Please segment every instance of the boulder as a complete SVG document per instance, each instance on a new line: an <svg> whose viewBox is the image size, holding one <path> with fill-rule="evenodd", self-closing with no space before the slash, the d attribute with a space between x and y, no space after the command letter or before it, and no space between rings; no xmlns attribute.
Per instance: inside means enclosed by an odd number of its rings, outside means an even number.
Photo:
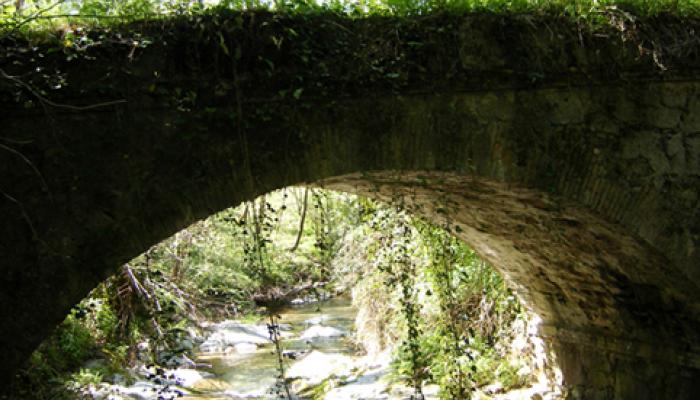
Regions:
<svg viewBox="0 0 700 400"><path fill-rule="evenodd" d="M349 373L349 369L352 364L352 358L348 356L337 354L329 354L317 351L313 351L301 360L293 364L287 372L287 378L296 378L304 380L310 385L315 385L319 384L324 380L333 375L345 375Z"/></svg>
<svg viewBox="0 0 700 400"><path fill-rule="evenodd" d="M347 335L345 332L336 328L319 325L315 325L305 330L301 335L299 339L305 340L309 340L340 337Z"/></svg>

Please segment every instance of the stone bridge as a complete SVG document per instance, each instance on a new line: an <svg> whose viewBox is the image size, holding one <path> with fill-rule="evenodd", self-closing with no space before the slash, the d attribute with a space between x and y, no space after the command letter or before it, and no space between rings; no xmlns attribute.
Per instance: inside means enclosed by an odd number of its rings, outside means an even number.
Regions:
<svg viewBox="0 0 700 400"><path fill-rule="evenodd" d="M449 217L458 236L498 269L530 308L543 318L542 330L558 359L571 399L691 399L700 391L700 76L699 23L666 19L635 21L611 14L602 26L586 27L558 17L480 15L350 19L332 15L286 17L262 12L152 21L101 31L61 33L57 40L34 46L6 36L0 49L0 318L0 345L5 355L0 374L6 380L77 302L119 266L171 234L211 214L280 187L306 182L386 200L401 196L416 213L438 221Z"/></svg>

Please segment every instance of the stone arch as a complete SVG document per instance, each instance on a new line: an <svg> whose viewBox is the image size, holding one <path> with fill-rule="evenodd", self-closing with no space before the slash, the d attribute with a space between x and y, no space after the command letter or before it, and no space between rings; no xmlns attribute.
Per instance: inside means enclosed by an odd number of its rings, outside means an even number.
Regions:
<svg viewBox="0 0 700 400"><path fill-rule="evenodd" d="M0 232L2 254L0 347L10 349L0 374L7 377L79 299L122 263L198 219L274 189L300 183L311 183L381 198L402 191L427 216L435 215L438 202L449 197L462 230L460 236L497 267L541 316L574 398L597 399L692 398L700 381L700 290L700 119L700 85L695 80L574 85L557 82L535 86L512 84L507 71L489 86L402 88L386 92L380 82L358 95L329 94L304 101L280 100L273 88L248 89L250 96L242 99L240 89L217 97L221 80L202 79L202 62L184 72L176 61L179 51L159 58L158 47L139 60L128 75L119 75L128 103L77 112L52 112L49 119L39 111L18 108L4 121L18 152L0 157L3 222ZM165 108L146 79L155 67L170 74L170 83L199 94L201 104L189 104L191 95ZM498 54L465 54L456 42L463 71L474 73L473 56L503 67ZM100 97L99 83L76 89L76 98L86 92ZM76 64L74 73L93 73L85 64ZM480 30L468 22L459 31Z"/></svg>
<svg viewBox="0 0 700 400"><path fill-rule="evenodd" d="M671 389L655 368L661 367L668 372L678 367L677 362L690 354L686 345L679 342L678 332L692 333L680 321L693 311L686 309L672 311L679 298L669 291L659 290L659 279L672 279L674 272L667 270L654 277L648 273L667 262L657 250L575 202L535 190L464 174L404 171L388 173L351 174L322 181L324 187L391 201L400 196L412 212L438 223L448 217L452 226L457 227L456 235L503 274L509 284L542 319L541 333L555 352L570 398L682 398L691 396L693 383L676 381ZM696 362L690 362L675 373L682 375L696 368ZM676 283L666 282L673 286L684 285L682 276L676 275Z"/></svg>

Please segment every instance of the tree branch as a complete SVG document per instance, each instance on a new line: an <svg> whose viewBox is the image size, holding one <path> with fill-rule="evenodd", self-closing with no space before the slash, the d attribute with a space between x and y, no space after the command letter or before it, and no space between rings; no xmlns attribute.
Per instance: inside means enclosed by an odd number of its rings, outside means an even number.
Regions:
<svg viewBox="0 0 700 400"><path fill-rule="evenodd" d="M41 182L42 188L48 192L51 198L51 193L47 184L45 180L40 172L34 164L25 156L20 152L4 144L0 143L0 148L5 149L5 150L14 154L21 158L24 162L28 164L38 177Z"/></svg>
<svg viewBox="0 0 700 400"><path fill-rule="evenodd" d="M28 23L41 17L45 13L56 7L64 2L64 0L58 0L57 2L43 9L37 11L37 12L21 21L9 32L4 36L6 37L11 35L17 32L20 28Z"/></svg>
<svg viewBox="0 0 700 400"><path fill-rule="evenodd" d="M31 231L34 238L38 240L38 235L36 230L23 205L16 199L5 192L1 190L0 191L5 198L14 203L18 206L23 217L27 223Z"/></svg>
<svg viewBox="0 0 700 400"><path fill-rule="evenodd" d="M54 102L43 96L28 84L16 77L8 74L2 69L0 69L0 76L11 81L27 90L39 100L43 104L58 108L74 111L83 111L125 103L128 102L124 99L98 103L85 106L77 106L59 103Z"/></svg>

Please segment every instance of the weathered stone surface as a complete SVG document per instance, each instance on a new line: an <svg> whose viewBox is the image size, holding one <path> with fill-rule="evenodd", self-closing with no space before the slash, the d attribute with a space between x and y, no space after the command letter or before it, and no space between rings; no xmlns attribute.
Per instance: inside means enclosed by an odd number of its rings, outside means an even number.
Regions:
<svg viewBox="0 0 700 400"><path fill-rule="evenodd" d="M222 56L219 38L179 27L145 49L97 47L100 62L81 58L70 63L52 59L66 74L70 89L56 94L57 101L78 104L124 98L126 103L76 112L60 108L30 109L14 101L15 86L0 86L2 141L17 152L0 151L0 317L0 346L8 351L0 375L6 378L77 301L121 264L192 222L273 189L300 183L313 183L387 200L401 195L414 212L439 223L447 214L459 228L455 233L502 272L526 303L543 318L543 330L559 360L572 398L593 399L693 398L700 380L700 141L696 118L700 83L695 75L696 57L664 59L667 70L662 80L648 56L640 56L637 47L613 37L585 36L583 44L575 25L555 38L530 20L475 17L423 19L389 30L392 21L288 20L246 15L241 30L223 32L230 49L241 48L241 59ZM281 35L292 24L298 37L277 48L269 39L270 32ZM272 73L259 56L276 65ZM2 62L10 74L18 67Z"/></svg>

